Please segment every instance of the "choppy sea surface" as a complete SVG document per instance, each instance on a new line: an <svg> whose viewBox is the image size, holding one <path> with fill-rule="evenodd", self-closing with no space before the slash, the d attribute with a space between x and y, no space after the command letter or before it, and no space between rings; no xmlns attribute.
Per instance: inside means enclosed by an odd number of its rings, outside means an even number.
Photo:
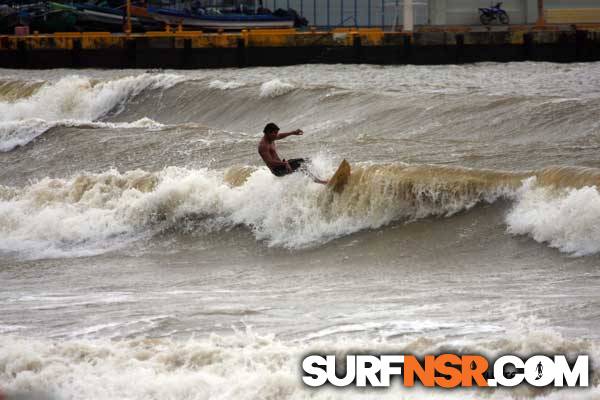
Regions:
<svg viewBox="0 0 600 400"><path fill-rule="evenodd" d="M34 392L57 399L306 399L371 398L600 399L600 323L600 64L487 63L461 66L302 65L292 67L182 71L0 70L0 390L10 394ZM593 365L588 389L434 390L395 387L389 390L307 389L301 382L300 360L308 353L437 353L448 350L497 356L504 354L589 354ZM305 133L276 143L284 158L308 157L312 173L326 179L346 157L354 171L346 189L339 195L299 173L277 179L262 165L256 150L264 124L274 121L285 131L300 128Z"/></svg>

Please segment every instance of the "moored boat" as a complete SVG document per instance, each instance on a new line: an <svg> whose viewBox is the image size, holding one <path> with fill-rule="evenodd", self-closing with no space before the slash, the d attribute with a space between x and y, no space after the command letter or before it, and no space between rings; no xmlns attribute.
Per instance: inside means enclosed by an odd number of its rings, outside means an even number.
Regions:
<svg viewBox="0 0 600 400"><path fill-rule="evenodd" d="M126 21L124 11L125 10L99 6L92 4L84 3L86 4L74 4L78 17L79 24L86 30L96 30L123 31L123 27ZM135 17L131 18L132 27L139 25L139 20Z"/></svg>
<svg viewBox="0 0 600 400"><path fill-rule="evenodd" d="M36 9L31 13L29 25L31 31L37 31L41 33L68 32L77 30L77 16L73 8L60 3L49 2Z"/></svg>
<svg viewBox="0 0 600 400"><path fill-rule="evenodd" d="M76 4L73 5L78 15L78 23L85 30L106 30L114 32L119 32L123 31L126 20L126 10L124 4L116 8L107 7L88 3ZM135 6L131 6L131 25L133 31L144 31L161 29L162 25L148 14L146 7Z"/></svg>
<svg viewBox="0 0 600 400"><path fill-rule="evenodd" d="M157 20L161 21L168 25L181 26L188 29L203 30L236 30L261 28L265 29L280 28L290 28L294 27L295 19L290 16L285 16L279 17L271 14L222 13L217 10L207 10L201 9L194 13L187 10L176 10L172 9L148 7L148 11L151 16Z"/></svg>

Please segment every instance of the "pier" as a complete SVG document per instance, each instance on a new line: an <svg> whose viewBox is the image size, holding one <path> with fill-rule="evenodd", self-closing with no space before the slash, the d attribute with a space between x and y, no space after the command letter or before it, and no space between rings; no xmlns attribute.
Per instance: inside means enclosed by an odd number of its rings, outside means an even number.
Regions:
<svg viewBox="0 0 600 400"><path fill-rule="evenodd" d="M455 64L488 61L502 62L521 61L579 62L600 60L600 24L546 25L520 25L485 27L481 26L437 26L415 27L414 32L386 31L379 28L341 28L329 30L307 29L246 30L232 33L169 30L134 34L97 32L14 35L0 36L0 68L172 68L181 69L223 67L272 66L308 63L366 63L387 65L400 64Z"/></svg>

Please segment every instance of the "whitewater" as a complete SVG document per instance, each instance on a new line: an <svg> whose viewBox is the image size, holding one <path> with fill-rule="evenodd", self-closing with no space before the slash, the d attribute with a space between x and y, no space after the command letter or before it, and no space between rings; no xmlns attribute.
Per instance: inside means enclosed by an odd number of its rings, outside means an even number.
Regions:
<svg viewBox="0 0 600 400"><path fill-rule="evenodd" d="M301 384L300 358L309 353L438 353L447 349L496 357L503 354L590 354L593 369L600 361L599 272L600 240L600 122L600 64L486 63L460 66L303 65L294 67L182 71L0 70L0 341L0 390L14 394L33 392L54 399L172 399L430 398L504 398L592 399L600 397L599 376L592 368L591 388L572 390L524 388L512 390L442 392L398 387L378 392L306 388ZM276 178L261 162L256 150L265 123L274 121L285 131L302 129L305 134L278 141L278 151L284 158L307 157L312 174L329 178L344 157L354 169L346 189L338 195L302 173Z"/></svg>

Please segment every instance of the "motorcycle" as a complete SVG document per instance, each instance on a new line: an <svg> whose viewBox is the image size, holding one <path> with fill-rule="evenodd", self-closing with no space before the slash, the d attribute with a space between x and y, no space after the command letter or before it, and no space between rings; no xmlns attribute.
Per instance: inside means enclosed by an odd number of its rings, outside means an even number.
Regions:
<svg viewBox="0 0 600 400"><path fill-rule="evenodd" d="M495 5L489 8L479 8L480 15L480 19L481 23L485 25L489 25L493 21L497 19L503 24L509 24L509 17L505 10L501 9L502 2L500 2Z"/></svg>

